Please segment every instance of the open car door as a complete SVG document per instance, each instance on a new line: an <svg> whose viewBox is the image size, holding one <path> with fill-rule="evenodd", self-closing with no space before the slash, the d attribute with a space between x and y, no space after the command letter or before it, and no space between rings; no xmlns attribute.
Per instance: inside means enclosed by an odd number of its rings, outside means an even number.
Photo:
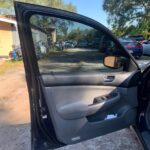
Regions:
<svg viewBox="0 0 150 150"><path fill-rule="evenodd" d="M115 131L134 125L136 120L138 103L137 94L137 88L141 73L134 59L111 33L109 30L99 23L91 19L78 14L56 9L40 6L17 2L15 4L15 8L22 51L30 100L31 116L32 149L51 149L70 144L76 143Z"/></svg>

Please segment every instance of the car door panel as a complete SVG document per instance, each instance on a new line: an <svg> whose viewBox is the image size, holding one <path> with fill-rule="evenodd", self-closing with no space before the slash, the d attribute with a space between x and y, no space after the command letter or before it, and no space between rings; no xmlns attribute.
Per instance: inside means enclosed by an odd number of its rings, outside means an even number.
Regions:
<svg viewBox="0 0 150 150"><path fill-rule="evenodd" d="M128 88L128 87L137 86L138 82L139 82L140 74L141 74L140 71L137 71L133 72L122 72L100 73L71 73L73 74L67 73L61 73L43 74L40 77L40 79L41 81L44 86L59 86L80 85L97 85L114 86L119 86L123 87ZM105 80L108 77L114 77L113 81L111 81L109 82Z"/></svg>
<svg viewBox="0 0 150 150"><path fill-rule="evenodd" d="M84 74L86 75L44 75L40 77L41 84L42 88L45 98L53 123L57 137L61 142L66 144L70 144L85 140L94 137L108 133L128 126L134 123L136 116L136 109L138 105L137 96L137 86L131 84L139 74L139 72L134 73L125 73L122 75L113 73L117 81L114 80L113 82L104 84L105 82L102 74L90 75ZM114 115L118 115L111 119L107 119L108 115ZM94 103L94 100L97 98L99 102Z"/></svg>
<svg viewBox="0 0 150 150"><path fill-rule="evenodd" d="M38 149L43 146L48 145L48 148L54 148L62 146L65 144L71 144L96 137L108 133L134 125L137 113L138 102L137 95L137 89L141 74L137 64L134 59L124 48L112 34L110 31L96 21L80 15L64 11L46 7L16 2L15 5L19 32L23 56L23 60L25 65L26 77L30 99L31 117L31 128L33 149ZM41 20L35 25L41 24L41 26L35 27L33 24L38 17L34 14L40 15L40 19L44 16L43 18L50 17L49 20L54 22L58 19L59 23L63 21L77 23L77 27L81 29L80 32L86 26L84 34L89 30L98 34L100 34L101 48L97 43L97 39L89 39L90 51L88 48L87 41L83 40L82 38L78 40L78 50L73 50L74 55L71 53L61 50L50 53L43 54L39 57L40 42L34 41L34 38L45 42L45 31L42 27ZM121 55L126 63L124 67L119 70L111 69L110 70L103 65L102 58L106 55L113 55L119 56ZM53 25L49 30L51 30L51 36L53 33L53 45L58 47L62 46L62 41L57 41L55 37L57 29L56 31ZM86 55L80 60L79 57L83 52L86 54L92 52L90 54ZM30 23L32 15L34 16L32 24ZM60 72L56 72L58 65L59 67ZM62 54L58 57L53 57L58 54ZM42 51L47 51L43 47ZM70 30L75 28L71 26ZM38 32L39 37L38 38L36 29ZM63 65L59 65L63 61ZM47 70L44 72L40 71L42 70ZM50 50L53 50L51 45ZM70 67L75 66L73 69ZM60 24L58 27L62 27Z"/></svg>

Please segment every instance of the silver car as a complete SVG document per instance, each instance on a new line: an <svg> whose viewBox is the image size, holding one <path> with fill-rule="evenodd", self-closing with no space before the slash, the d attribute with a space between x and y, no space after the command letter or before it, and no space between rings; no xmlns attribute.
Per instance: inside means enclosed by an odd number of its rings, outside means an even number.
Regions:
<svg viewBox="0 0 150 150"><path fill-rule="evenodd" d="M150 40L146 40L142 43L143 49L143 54L148 55L150 55Z"/></svg>

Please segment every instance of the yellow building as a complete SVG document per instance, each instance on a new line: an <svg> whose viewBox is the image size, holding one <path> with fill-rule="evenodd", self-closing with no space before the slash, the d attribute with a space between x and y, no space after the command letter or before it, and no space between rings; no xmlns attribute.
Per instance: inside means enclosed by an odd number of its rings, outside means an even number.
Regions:
<svg viewBox="0 0 150 150"><path fill-rule="evenodd" d="M0 18L0 57L7 57L9 56L9 52L12 51L12 45L19 46L20 44L18 34L17 28L17 24L15 20L7 18L1 17Z"/></svg>

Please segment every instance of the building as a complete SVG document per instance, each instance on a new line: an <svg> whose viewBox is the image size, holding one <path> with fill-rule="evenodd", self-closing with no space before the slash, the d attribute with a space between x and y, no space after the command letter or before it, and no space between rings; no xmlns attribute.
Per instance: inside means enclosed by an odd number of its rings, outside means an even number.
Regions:
<svg viewBox="0 0 150 150"><path fill-rule="evenodd" d="M10 17L6 16L8 17L0 16L0 57L9 57L9 52L12 51L12 45L19 46L20 46L19 37L18 35L17 24L14 18L15 18L14 16Z"/></svg>
<svg viewBox="0 0 150 150"><path fill-rule="evenodd" d="M0 58L9 57L9 52L13 50L13 46L18 47L20 47L19 35L18 34L17 23L15 19L15 16L11 16L11 15L9 16L0 16ZM52 27L47 28L43 28L36 26L38 25L32 25L31 23L31 27L33 39L35 46L40 47L42 43L43 44L47 46L47 43L50 47L50 45L55 43L56 41L56 29Z"/></svg>
<svg viewBox="0 0 150 150"><path fill-rule="evenodd" d="M31 25L31 28L33 40L35 46L39 46L39 48L42 43L45 45L47 44L47 34L45 30L43 30L37 26L33 25Z"/></svg>
<svg viewBox="0 0 150 150"><path fill-rule="evenodd" d="M56 29L52 27L46 28L39 27L36 25L31 24L31 28L33 40L35 46L39 46L40 48L41 44L42 44L46 46L47 46L47 48L51 46L52 43L53 45L56 41Z"/></svg>

